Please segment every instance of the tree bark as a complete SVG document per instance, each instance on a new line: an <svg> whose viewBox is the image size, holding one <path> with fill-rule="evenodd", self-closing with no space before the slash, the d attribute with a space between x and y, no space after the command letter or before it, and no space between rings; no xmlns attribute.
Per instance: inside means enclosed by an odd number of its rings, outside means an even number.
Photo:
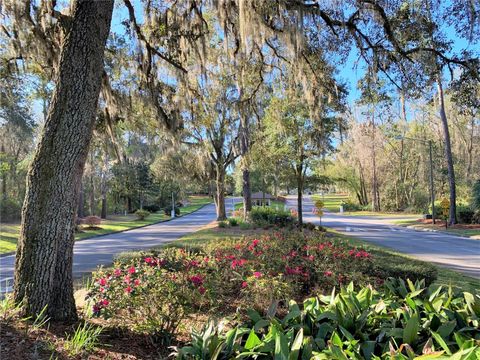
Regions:
<svg viewBox="0 0 480 360"><path fill-rule="evenodd" d="M221 165L217 165L216 170L216 189L215 200L217 216L217 221L222 221L227 219L225 205L225 168Z"/></svg>
<svg viewBox="0 0 480 360"><path fill-rule="evenodd" d="M303 223L303 174L303 163L299 164L301 165L297 165L296 169L297 185L297 204L298 220L298 224L300 228L302 227Z"/></svg>
<svg viewBox="0 0 480 360"><path fill-rule="evenodd" d="M7 171L3 171L2 174L2 197L4 200L7 199ZM1 152L3 154L5 153L5 149L3 144L2 143Z"/></svg>
<svg viewBox="0 0 480 360"><path fill-rule="evenodd" d="M113 8L113 0L96 1L78 0L73 3L71 25L63 44L53 94L44 128L27 176L27 190L22 212L22 221L15 265L14 298L16 303L23 302L24 312L28 315L38 314L46 306L48 316L53 320L75 320L77 316L73 294L72 266L75 222L79 186L92 134L100 88L105 45L109 32Z"/></svg>
<svg viewBox="0 0 480 360"><path fill-rule="evenodd" d="M82 178L80 178L79 193L78 198L78 202L77 217L82 218L84 217L84 190Z"/></svg>
<svg viewBox="0 0 480 360"><path fill-rule="evenodd" d="M457 223L456 208L456 186L452 152L451 147L450 132L449 134L448 121L446 115L445 109L443 88L442 85L441 74L439 73L436 78L439 101L439 111L443 129L445 146L445 154L447 161L448 177L449 183L450 197L449 220L448 219L449 225L453 225Z"/></svg>

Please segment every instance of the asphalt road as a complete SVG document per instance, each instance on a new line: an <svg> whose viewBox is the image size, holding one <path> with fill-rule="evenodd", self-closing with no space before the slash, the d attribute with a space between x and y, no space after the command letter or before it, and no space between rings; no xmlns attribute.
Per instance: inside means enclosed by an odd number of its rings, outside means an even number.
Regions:
<svg viewBox="0 0 480 360"><path fill-rule="evenodd" d="M423 260L456 270L472 277L480 278L480 240L476 240L438 232L432 232L416 230L394 225L392 222L400 218L393 219L388 217L375 216L351 216L334 213L326 213L322 220L322 225L334 229L347 235L359 238L383 246L387 247ZM319 223L319 219L312 214L313 203L310 198L304 198L304 221ZM287 207L296 207L296 199L288 196Z"/></svg>
<svg viewBox="0 0 480 360"><path fill-rule="evenodd" d="M334 229L351 236L394 249L420 259L453 269L476 278L480 278L480 240L473 240L457 236L431 232L418 231L393 225L391 218L360 216L351 216L328 213L322 219L323 225ZM106 235L76 242L74 249L74 258L73 271L75 277L79 277L94 270L98 265L107 265L111 264L115 255L121 252L133 250L148 249L177 239L187 234L194 232L216 219L214 204L210 204L191 214L166 222L152 225L115 234ZM0 258L0 293L9 292L13 281L14 255ZM304 221L319 223L319 219L311 211L314 203L307 196L304 200ZM287 207L296 207L296 198L290 195L287 200ZM232 210L233 200L229 199L227 203L227 209Z"/></svg>
<svg viewBox="0 0 480 360"><path fill-rule="evenodd" d="M134 250L147 249L175 240L185 235L196 231L216 219L215 207L213 204L209 204L197 211L170 221L151 225L141 228L134 229L119 233L100 236L93 238L75 242L73 269L74 277L79 278L84 274L89 273L99 265L107 265L111 264L115 255L122 252ZM12 255L4 257L0 257L0 293L9 292L12 286L15 255ZM227 203L227 209L231 209L231 201Z"/></svg>

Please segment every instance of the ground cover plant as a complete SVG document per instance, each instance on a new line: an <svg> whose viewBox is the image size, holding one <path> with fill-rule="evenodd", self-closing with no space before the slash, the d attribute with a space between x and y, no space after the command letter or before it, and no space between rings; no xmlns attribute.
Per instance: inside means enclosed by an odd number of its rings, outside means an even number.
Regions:
<svg viewBox="0 0 480 360"><path fill-rule="evenodd" d="M148 333L156 338L169 340L176 332L181 320L193 313L214 314L232 314L239 308L245 309L251 307L263 312L273 301L293 298L299 301L313 294L322 293L353 281L360 285L380 285L391 275L375 259L373 255L361 247L349 245L347 241L330 237L319 231L306 231L290 230L269 232L262 235L233 240L229 239L207 244L203 247L179 248L170 248L138 257L127 257L117 261L112 269L100 269L94 274L88 297L88 315L102 317L137 331ZM409 273L410 278L417 281L426 274L412 267ZM435 268L432 266L432 274L427 279L428 284L435 280Z"/></svg>
<svg viewBox="0 0 480 360"><path fill-rule="evenodd" d="M414 282L390 278L377 290L370 286L355 289L353 283L330 295L307 298L300 304L293 300L289 302L288 311L279 315L275 302L264 317L254 310L249 310L247 321L224 332L210 321L201 331L193 331L191 343L176 350L177 359L231 359L235 358L282 359L442 359L480 359L480 296L467 293L455 296L450 289L439 287L426 288L423 281Z"/></svg>

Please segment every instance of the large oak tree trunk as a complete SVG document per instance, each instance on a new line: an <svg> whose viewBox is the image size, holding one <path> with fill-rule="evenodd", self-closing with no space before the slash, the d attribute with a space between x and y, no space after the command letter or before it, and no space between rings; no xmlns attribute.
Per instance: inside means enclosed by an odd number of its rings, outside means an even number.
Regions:
<svg viewBox="0 0 480 360"><path fill-rule="evenodd" d="M42 135L27 176L27 190L22 212L22 221L15 267L14 298L17 303L23 302L25 314L36 315L46 306L48 315L54 320L73 320L77 317L73 293L72 268L75 216L79 186L92 134L101 82L104 50L109 31L113 8L113 0L94 1L78 0L73 4L72 19L69 31L63 43L55 87Z"/></svg>
<svg viewBox="0 0 480 360"><path fill-rule="evenodd" d="M249 126L248 119L242 111L240 119L242 135L240 143L241 147L242 165L242 189L243 201L244 217L245 219L252 208L251 192L250 177L250 165L248 157L249 147Z"/></svg>
<svg viewBox="0 0 480 360"><path fill-rule="evenodd" d="M298 220L298 224L300 228L302 227L303 223L303 188L304 184L303 173L303 162L302 164L296 166L297 188L297 204Z"/></svg>
<svg viewBox="0 0 480 360"><path fill-rule="evenodd" d="M443 129L444 136L445 150L445 155L447 160L448 178L449 181L450 199L449 217L448 221L450 225L457 224L456 207L456 188L454 168L453 161L453 157L451 147L451 143L448 125L448 121L446 115L444 101L444 97L442 83L440 73L437 76L437 86L439 101L439 111Z"/></svg>

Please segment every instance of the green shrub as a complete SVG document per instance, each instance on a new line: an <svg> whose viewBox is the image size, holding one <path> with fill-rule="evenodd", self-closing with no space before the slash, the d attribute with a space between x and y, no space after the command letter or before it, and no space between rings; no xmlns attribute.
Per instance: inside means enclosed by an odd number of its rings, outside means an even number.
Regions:
<svg viewBox="0 0 480 360"><path fill-rule="evenodd" d="M316 229L316 225L312 223L308 222L304 223L303 222L303 227L308 230L312 231Z"/></svg>
<svg viewBox="0 0 480 360"><path fill-rule="evenodd" d="M292 225L295 221L295 219L290 212L283 210L278 210L271 207L259 207L255 206L257 207L253 207L250 213L250 218L253 223L258 226L264 227L267 225L275 225L281 227Z"/></svg>
<svg viewBox="0 0 480 360"><path fill-rule="evenodd" d="M437 279L438 273L437 268L432 264L413 259L407 258L402 256L394 255L381 251L374 250L372 251L374 262L371 274L384 279L390 277L409 279L415 281L423 279L428 287L432 283Z"/></svg>
<svg viewBox="0 0 480 360"><path fill-rule="evenodd" d="M168 216L170 216L172 211L172 207L171 205L164 208L164 214ZM175 216L179 216L180 214L180 208L177 206L175 206Z"/></svg>
<svg viewBox="0 0 480 360"><path fill-rule="evenodd" d="M225 221L221 221L219 222L218 223L218 227L221 228L226 228L228 223Z"/></svg>
<svg viewBox="0 0 480 360"><path fill-rule="evenodd" d="M1 198L0 201L0 220L3 222L7 222L19 220L21 216L21 205L18 203L8 198L6 199Z"/></svg>
<svg viewBox="0 0 480 360"><path fill-rule="evenodd" d="M230 217L229 219L228 217L228 221L229 225L233 227L238 226L239 222L237 218L233 217Z"/></svg>
<svg viewBox="0 0 480 360"><path fill-rule="evenodd" d="M476 224L480 224L480 210L477 210L474 214L472 219L472 223Z"/></svg>
<svg viewBox="0 0 480 360"><path fill-rule="evenodd" d="M96 229L101 224L102 220L100 217L91 215L93 216L88 216L82 219L81 223L88 225L88 228L92 229Z"/></svg>
<svg viewBox="0 0 480 360"><path fill-rule="evenodd" d="M136 215L138 220L143 220L149 216L150 215L150 211L140 209L136 211L135 214Z"/></svg>
<svg viewBox="0 0 480 360"><path fill-rule="evenodd" d="M458 206L457 207L457 214L458 220L460 223L467 224L471 224L473 220L474 215L474 211L468 206L460 205Z"/></svg>
<svg viewBox="0 0 480 360"><path fill-rule="evenodd" d="M252 225L246 222L240 222L239 227L242 230L247 230L251 229Z"/></svg>
<svg viewBox="0 0 480 360"><path fill-rule="evenodd" d="M155 213L159 211L160 209L160 207L159 206L155 204L150 204L152 205L147 205L143 206L143 209L151 213Z"/></svg>
<svg viewBox="0 0 480 360"><path fill-rule="evenodd" d="M265 317L253 310L248 311L248 320L242 324L223 330L210 321L201 331L192 333L191 342L184 347L176 349L177 359L215 359L252 358L256 353L263 359L334 359L338 360L387 359L473 359L480 358L478 323L480 315L480 297L469 293L454 297L451 292L441 287L434 289L426 289L423 283L392 279L387 281L384 288L377 291L368 286L356 291L352 283L338 292L334 289L330 295L308 298L301 304L291 300L287 312L277 312L277 304L273 303Z"/></svg>
<svg viewBox="0 0 480 360"><path fill-rule="evenodd" d="M358 211L362 210L362 209L361 205L358 204L351 201L352 200L346 200L348 201L343 201L342 204L344 211Z"/></svg>
<svg viewBox="0 0 480 360"><path fill-rule="evenodd" d="M473 209L477 211L480 211L480 179L474 183L472 190L472 200L471 204Z"/></svg>

